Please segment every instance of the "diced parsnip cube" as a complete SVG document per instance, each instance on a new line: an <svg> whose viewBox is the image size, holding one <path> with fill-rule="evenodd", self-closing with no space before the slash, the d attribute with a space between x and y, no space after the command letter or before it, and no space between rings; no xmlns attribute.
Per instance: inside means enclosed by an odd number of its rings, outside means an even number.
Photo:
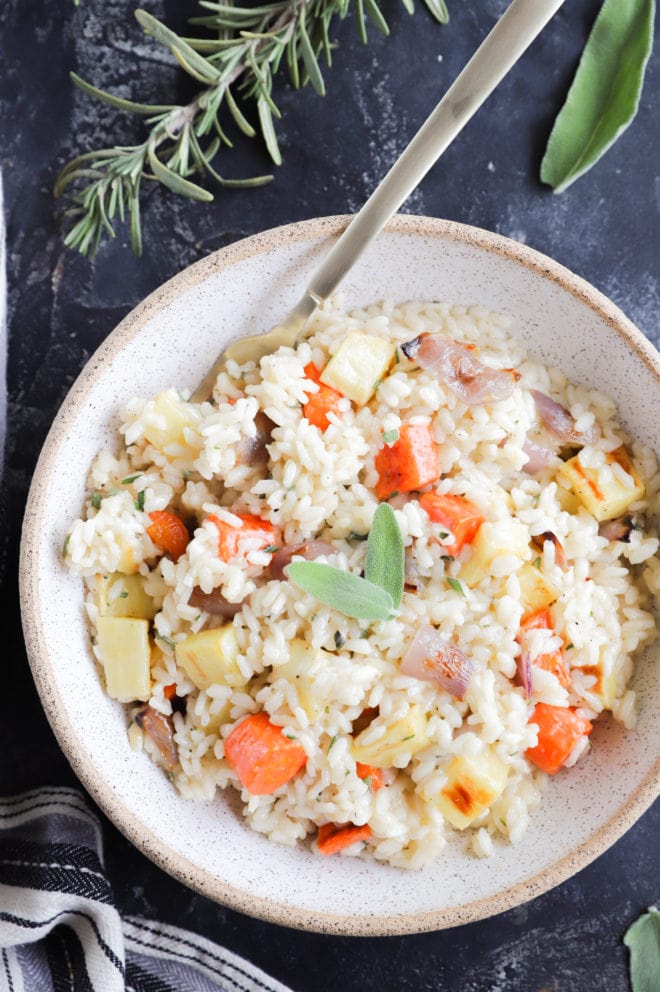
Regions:
<svg viewBox="0 0 660 992"><path fill-rule="evenodd" d="M155 447L161 450L172 444L178 444L185 443L185 429L196 425L198 419L194 410L186 403L179 398L175 390L171 389L158 394L154 400L153 413L162 422L157 425L148 423L144 431L144 436Z"/></svg>
<svg viewBox="0 0 660 992"><path fill-rule="evenodd" d="M588 690L600 699L604 709L611 710L614 702L618 697L618 683L617 674L614 670L611 653L601 649L599 655L599 659L597 664L576 669L576 672L581 672L585 675L594 676L596 681Z"/></svg>
<svg viewBox="0 0 660 992"><path fill-rule="evenodd" d="M144 591L144 579L140 574L127 575L120 573L113 573L108 576L100 574L96 576L96 601L100 616L129 617L151 620L155 616L156 608L153 599Z"/></svg>
<svg viewBox="0 0 660 992"><path fill-rule="evenodd" d="M234 687L241 687L249 681L242 673L237 663L239 648L236 632L232 624L228 623L218 628L208 629L189 636L176 644L175 653L176 659L191 680L198 688L203 690L214 684L227 685Z"/></svg>
<svg viewBox="0 0 660 992"><path fill-rule="evenodd" d="M525 563L516 574L520 585L520 596L523 607L523 613L526 614L540 610L554 603L558 597L559 591L541 572L533 563Z"/></svg>
<svg viewBox="0 0 660 992"><path fill-rule="evenodd" d="M101 616L97 623L97 645L98 653L104 669L107 691L111 697L123 702L130 702L136 700L144 701L148 699L151 692L149 623L146 619L142 619L108 616Z"/></svg>
<svg viewBox="0 0 660 992"><path fill-rule="evenodd" d="M559 505L562 510L571 514L577 514L582 506L581 502L572 490L566 488L561 484L564 480L557 478L557 488L556 495Z"/></svg>
<svg viewBox="0 0 660 992"><path fill-rule="evenodd" d="M472 544L472 553L469 559L461 568L460 578L469 586L477 585L481 580L490 576L490 566L494 559L502 555L512 554L522 559L530 558L529 541L529 532L525 525L513 518L505 518L494 522L487 521L482 524Z"/></svg>
<svg viewBox="0 0 660 992"><path fill-rule="evenodd" d="M127 575L133 575L139 570L139 563L134 546L127 541L124 537L118 535L117 542L120 548L120 557L117 566L117 572Z"/></svg>
<svg viewBox="0 0 660 992"><path fill-rule="evenodd" d="M353 332L348 334L327 364L320 377L321 382L335 389L359 405L365 405L373 394L379 381L384 377L392 362L396 348L394 343L384 338L359 332Z"/></svg>
<svg viewBox="0 0 660 992"><path fill-rule="evenodd" d="M365 737L380 723L378 718L365 730L355 738L351 751L355 761L378 768L387 768L392 766L399 755L406 753L414 754L426 747L430 741L427 735L427 718L421 706L413 703L407 715L387 727L381 737L369 743L364 742Z"/></svg>
<svg viewBox="0 0 660 992"><path fill-rule="evenodd" d="M467 827L486 810L503 793L509 769L492 751L486 750L480 754L473 756L456 756L450 763L447 774L447 782L438 795L429 797L422 792L423 798L433 803L453 826L461 830Z"/></svg>
<svg viewBox="0 0 660 992"><path fill-rule="evenodd" d="M311 721L318 719L332 698L335 678L329 664L332 660L332 655L322 649L315 649L303 641L296 639L289 644L289 661L274 668L272 678L284 677L295 687L299 703Z"/></svg>
<svg viewBox="0 0 660 992"><path fill-rule="evenodd" d="M645 493L645 487L636 474L626 450L622 447L606 455L607 466L619 464L631 478L630 484L626 484L617 477L603 480L603 472L596 468L586 467L582 464L579 454L568 460L559 470L557 475L558 481L572 490L586 509L599 522L613 519L623 514L631 504L642 498Z"/></svg>

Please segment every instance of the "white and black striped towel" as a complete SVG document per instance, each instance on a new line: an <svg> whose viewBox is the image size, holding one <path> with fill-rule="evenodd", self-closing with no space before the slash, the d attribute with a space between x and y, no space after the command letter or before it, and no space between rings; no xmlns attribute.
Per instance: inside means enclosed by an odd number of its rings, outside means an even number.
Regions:
<svg viewBox="0 0 660 992"><path fill-rule="evenodd" d="M114 903L111 885L104 871L100 825L79 792L65 788L50 788L0 800L0 992L231 992L291 992L285 987L240 957L207 940L183 929L135 917L121 918Z"/></svg>

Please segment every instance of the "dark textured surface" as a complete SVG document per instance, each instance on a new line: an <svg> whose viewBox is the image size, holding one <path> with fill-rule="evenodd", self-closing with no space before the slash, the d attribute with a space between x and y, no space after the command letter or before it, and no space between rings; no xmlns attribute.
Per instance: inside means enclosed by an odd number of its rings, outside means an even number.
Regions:
<svg viewBox="0 0 660 992"><path fill-rule="evenodd" d="M0 726L0 790L2 794L48 783L74 784L74 777L47 727L27 668L18 617L17 554L21 514L39 448L62 398L87 358L124 314L159 283L190 262L245 235L288 221L357 209L505 6L505 0L451 1L452 23L441 29L420 9L412 19L392 0L384 0L393 35L386 40L372 30L370 46L360 46L350 19L335 30L338 48L326 99L279 84L277 97L284 115L279 130L285 162L272 185L250 192L221 192L211 206L191 204L154 189L144 209L145 257L137 263L122 236L102 249L93 265L63 250L50 192L57 169L72 153L101 141L138 140L141 124L73 93L66 75L72 67L99 85L114 85L122 94L156 101L182 94L180 76L135 27L130 0L82 0L77 12L67 0L4 0L0 6L0 150L9 216L10 344L10 432L3 497L3 627L8 690ZM646 906L660 898L660 807L658 803L616 846L575 878L528 905L488 921L445 932L397 938L353 939L302 934L252 920L194 894L156 869L104 821L107 860L120 908L192 928L247 956L297 990L450 990L459 992L615 992L628 988L622 931ZM638 118L621 141L592 173L557 198L536 180L545 139L574 69L599 0L572 0L558 16L410 200L406 210L472 223L520 239L561 261L611 296L656 344L660 253L657 100L660 78L657 59L650 69ZM259 142L239 141L222 166L227 175L253 174L270 168ZM194 4L171 0L147 5L179 28Z"/></svg>

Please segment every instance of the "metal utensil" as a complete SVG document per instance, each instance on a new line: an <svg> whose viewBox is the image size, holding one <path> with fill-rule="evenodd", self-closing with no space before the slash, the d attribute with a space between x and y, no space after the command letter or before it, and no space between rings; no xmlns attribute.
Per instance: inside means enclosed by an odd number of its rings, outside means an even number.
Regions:
<svg viewBox="0 0 660 992"><path fill-rule="evenodd" d="M512 0L509 6L404 151L341 235L314 275L303 296L284 320L268 332L239 339L228 346L220 355L190 399L199 403L210 396L218 374L227 360L233 360L240 364L250 360L256 361L283 345L293 347L300 338L313 311L333 293L361 254L418 185L432 166L561 6L564 0Z"/></svg>

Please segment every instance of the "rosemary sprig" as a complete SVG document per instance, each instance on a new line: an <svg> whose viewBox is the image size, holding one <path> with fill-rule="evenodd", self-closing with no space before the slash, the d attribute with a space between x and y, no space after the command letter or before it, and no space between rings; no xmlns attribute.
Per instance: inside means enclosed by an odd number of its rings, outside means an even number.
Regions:
<svg viewBox="0 0 660 992"><path fill-rule="evenodd" d="M271 181L271 174L241 179L226 179L212 163L222 146L233 147L222 123L230 116L243 134L254 138L258 129L249 121L249 106L256 107L258 128L275 165L282 161L274 123L281 115L273 96L273 78L284 63L295 88L310 83L320 96L326 92L319 59L332 66L331 24L335 18L344 19L349 12L351 0L280 0L249 8L217 0L198 0L205 13L191 20L191 26L210 32L213 36L182 38L144 10L134 12L143 31L169 50L186 73L201 85L200 91L188 105L139 103L100 90L71 72L72 81L85 93L119 109L146 117L147 136L141 144L91 150L71 160L58 175L54 190L56 198L64 195L69 204L63 215L68 226L64 243L86 255L94 255L103 236L115 237L115 224L128 222L134 254L141 255L140 198L143 180L158 182L180 195L207 203L214 194L190 178L207 176L224 187L255 187ZM377 0L352 0L359 36L367 43L367 18L386 35L390 30ZM449 18L444 0L423 0L432 15L443 24ZM401 0L409 14L414 12L413 0Z"/></svg>

